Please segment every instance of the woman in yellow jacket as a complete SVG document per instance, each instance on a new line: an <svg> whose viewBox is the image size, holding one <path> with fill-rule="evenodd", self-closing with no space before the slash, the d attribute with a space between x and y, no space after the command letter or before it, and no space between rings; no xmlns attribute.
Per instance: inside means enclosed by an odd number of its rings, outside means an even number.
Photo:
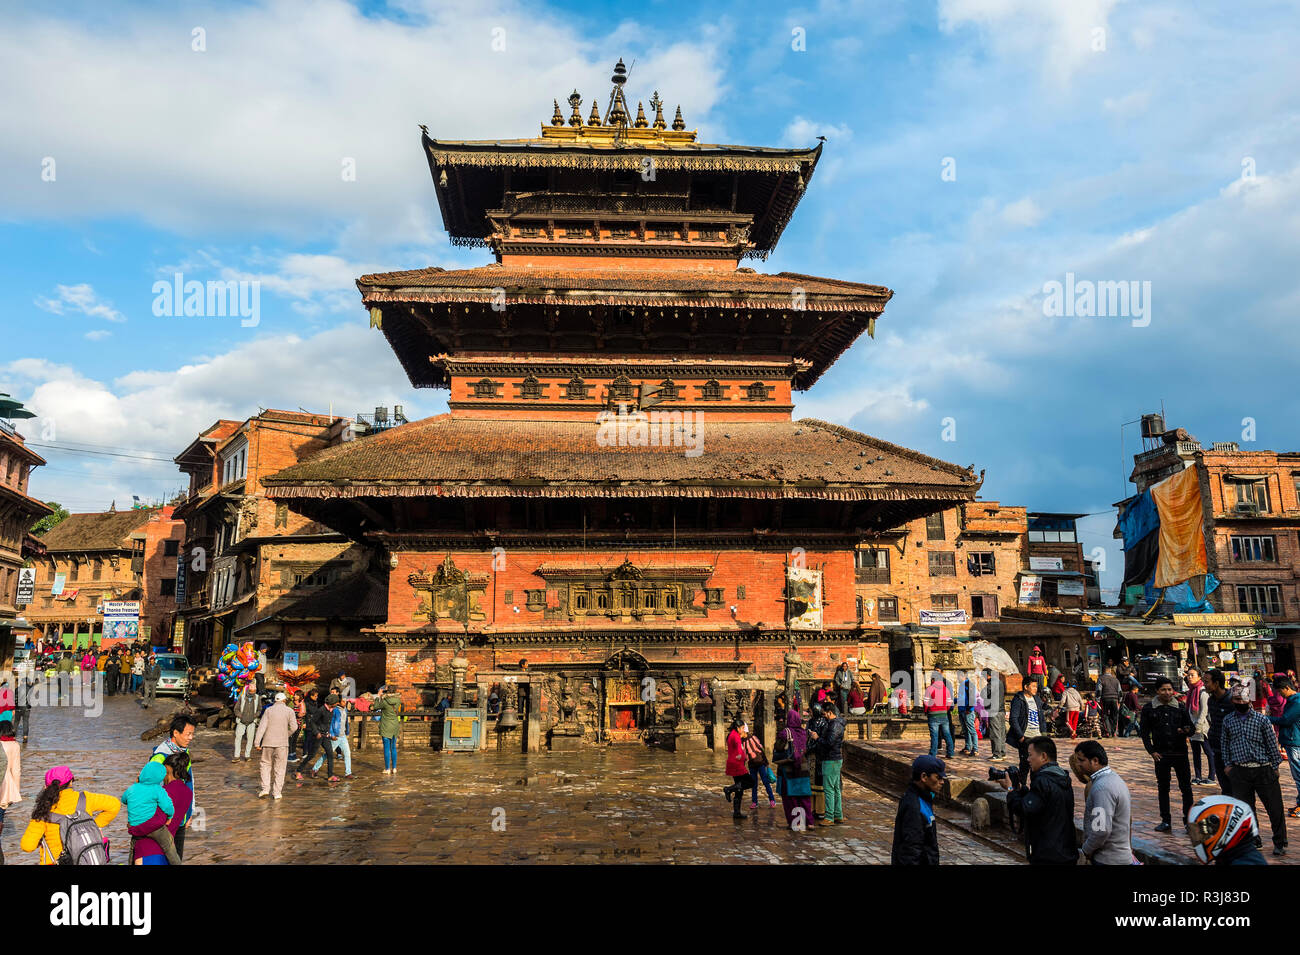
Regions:
<svg viewBox="0 0 1300 955"><path fill-rule="evenodd" d="M31 821L21 840L21 849L26 852L40 851L39 864L44 865L55 864L63 850L58 816L71 815L76 809L80 792L71 788L73 774L67 766L52 768L45 776L45 788L37 795ZM86 811L92 816L101 830L105 829L119 813L122 804L116 797L86 791Z"/></svg>

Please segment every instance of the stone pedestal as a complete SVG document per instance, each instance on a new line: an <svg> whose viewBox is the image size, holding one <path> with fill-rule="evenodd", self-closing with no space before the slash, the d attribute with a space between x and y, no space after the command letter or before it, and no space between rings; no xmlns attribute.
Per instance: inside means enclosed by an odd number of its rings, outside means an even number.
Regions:
<svg viewBox="0 0 1300 955"><path fill-rule="evenodd" d="M552 752L566 752L578 750L582 743L582 727L576 723L561 723L552 728L550 732Z"/></svg>
<svg viewBox="0 0 1300 955"><path fill-rule="evenodd" d="M458 655L451 662L453 681L453 691L451 707L459 709L463 707L465 692L464 688L466 675L468 667L468 659Z"/></svg>
<svg viewBox="0 0 1300 955"><path fill-rule="evenodd" d="M507 753L516 753L522 750L522 730L519 723L512 727L503 727L499 725L496 731L496 744L498 752Z"/></svg>
<svg viewBox="0 0 1300 955"><path fill-rule="evenodd" d="M695 720L689 723L679 723L674 732L674 749L681 752L692 751L703 751L709 748L704 726Z"/></svg>

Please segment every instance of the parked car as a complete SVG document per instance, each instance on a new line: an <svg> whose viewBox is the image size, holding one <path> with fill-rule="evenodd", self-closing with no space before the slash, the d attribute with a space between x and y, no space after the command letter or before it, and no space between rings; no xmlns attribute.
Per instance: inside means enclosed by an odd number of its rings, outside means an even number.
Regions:
<svg viewBox="0 0 1300 955"><path fill-rule="evenodd" d="M184 655L176 653L159 653L155 655L162 672L156 691L157 695L175 694L183 696L187 694L189 689L189 664L187 659Z"/></svg>

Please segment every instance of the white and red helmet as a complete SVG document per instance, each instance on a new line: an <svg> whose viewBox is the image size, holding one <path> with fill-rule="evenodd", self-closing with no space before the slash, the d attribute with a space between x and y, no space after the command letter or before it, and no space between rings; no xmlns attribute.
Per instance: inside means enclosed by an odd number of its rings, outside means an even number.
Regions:
<svg viewBox="0 0 1300 955"><path fill-rule="evenodd" d="M1254 841L1258 830L1255 815L1249 805L1244 802L1228 796L1216 795L1201 798L1189 810L1187 819L1190 838L1197 858L1204 864L1211 863L1224 853Z"/></svg>

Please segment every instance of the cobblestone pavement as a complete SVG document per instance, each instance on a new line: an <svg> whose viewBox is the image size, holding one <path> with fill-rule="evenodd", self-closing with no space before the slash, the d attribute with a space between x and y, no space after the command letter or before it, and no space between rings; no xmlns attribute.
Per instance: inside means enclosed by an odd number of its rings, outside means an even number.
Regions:
<svg viewBox="0 0 1300 955"><path fill-rule="evenodd" d="M1132 797L1132 822L1133 834L1196 862L1185 834L1179 829L1164 835L1154 832L1152 828L1160 822L1154 764L1138 737L1099 740L1106 749L1112 767L1128 784ZM995 761L990 758L987 743L981 740L981 756L973 758L956 757L947 761L950 774L968 777L987 778L987 769L991 764L1001 767L1016 764L1015 749L1009 750L1009 758ZM1270 864L1300 864L1300 841L1292 840L1292 848L1286 856L1274 858L1271 854L1271 827L1261 804L1256 806L1266 855ZM873 747L910 756L928 753L928 741L921 740L870 741ZM1297 803L1296 788L1286 763L1279 766L1284 806L1288 809ZM1192 786L1193 799L1222 792L1217 783ZM1067 739L1057 739L1059 762L1064 766L1075 744ZM1182 806L1175 777L1172 781L1170 798L1172 814L1177 817ZM1082 817L1083 788L1076 780L1076 815ZM1300 833L1300 819L1287 818L1288 830ZM958 751L961 745L960 737L957 742Z"/></svg>
<svg viewBox="0 0 1300 955"><path fill-rule="evenodd" d="M495 863L538 862L767 863L782 862L888 864L896 801L848 780L843 784L848 825L790 833L778 808L768 808L765 796L744 822L733 823L721 794L723 765L710 754L677 755L636 747L616 747L573 754L531 755L400 753L400 775L383 776L381 752L372 749L354 758L354 780L331 784L320 778L286 785L283 801L258 800L257 752L249 762L231 763L233 734L199 727L193 747L198 806L206 829L186 835L187 863ZM102 717L86 718L70 707L34 711L32 739L23 754L23 801L10 808L3 835L3 849L10 864L34 864L36 856L21 853L17 846L46 769L67 763L87 789L118 795L132 782L154 744L139 741L139 733L170 707L166 702L146 713L131 699L108 698ZM957 830L943 826L939 839L945 864L1007 864L1018 860ZM122 859L127 843L124 816L108 827L116 859Z"/></svg>

